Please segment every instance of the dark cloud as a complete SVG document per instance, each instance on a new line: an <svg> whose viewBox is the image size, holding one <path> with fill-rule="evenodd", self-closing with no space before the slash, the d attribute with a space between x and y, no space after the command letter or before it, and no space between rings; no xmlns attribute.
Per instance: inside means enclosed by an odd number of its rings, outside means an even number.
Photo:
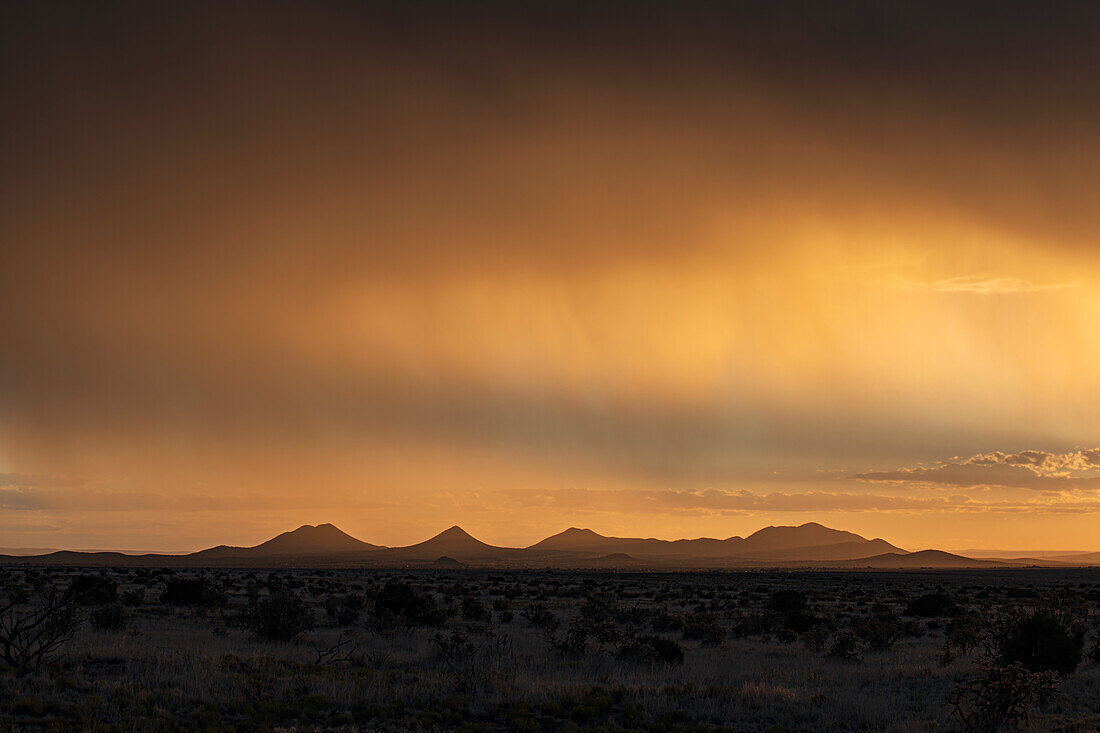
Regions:
<svg viewBox="0 0 1100 733"><path fill-rule="evenodd" d="M279 287L313 287L318 279L383 269L392 274L467 266L473 254L501 262L580 267L626 255L667 258L687 243L681 227L719 201L744 213L806 195L821 204L876 208L910 198L1072 238L1095 230L1096 146L1089 132L1100 119L1100 56L1093 41L1100 24L1095 7L1070 3L1040 10L1024 3L847 3L655 5L627 10L615 3L551 4L513 9L494 4L389 6L115 3L90 9L77 4L9 4L2 40L5 100L0 156L8 234L37 245L9 264L81 268L57 284L82 285L79 275L117 269L136 287L161 294L216 269L236 276L249 271L277 277Z"/></svg>
<svg viewBox="0 0 1100 733"><path fill-rule="evenodd" d="M1100 119L1100 56L1094 42L1097 8L1073 3L1039 9L1026 3L674 4L568 3L441 5L153 3L29 3L5 5L0 42L4 84L0 164L4 245L0 253L0 338L18 358L0 364L0 404L17 409L63 392L70 406L117 399L122 412L130 386L165 378L165 362L189 385L140 403L166 411L205 398L212 369L260 372L288 369L284 326L309 315L334 287L372 288L386 281L460 277L466 272L592 268L638 260L677 261L700 246L696 229L717 208L737 217L798 218L797 205L846 212L944 208L1034 230L1053 246L1098 228L1095 128ZM742 262L775 245L739 234L733 247ZM395 374L366 374L385 392Z"/></svg>

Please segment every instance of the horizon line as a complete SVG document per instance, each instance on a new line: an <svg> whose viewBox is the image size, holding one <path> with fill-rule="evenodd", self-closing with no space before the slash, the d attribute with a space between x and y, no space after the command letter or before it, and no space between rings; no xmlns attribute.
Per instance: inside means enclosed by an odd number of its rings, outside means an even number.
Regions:
<svg viewBox="0 0 1100 733"><path fill-rule="evenodd" d="M988 557L1018 553L1013 557L1028 557L1086 554L1098 551L1089 549L1049 550L1021 550L947 546L941 547L926 547L919 550L909 550L883 537L867 537L856 531L831 527L818 521L811 520L797 525L767 525L744 535L735 534L724 538L704 536L674 538L608 535L588 527L571 526L524 545L493 545L477 538L458 524L453 524L421 540L402 545L384 545L364 540L348 532L331 522L305 523L289 530L279 531L273 535L252 545L244 544L238 545L223 543L186 550L148 549L139 550L127 549L96 549L61 547L0 547L0 554L10 554L17 551L19 556L30 556L60 552L91 553L116 553L131 556L151 555L184 556L219 547L233 547L246 548L257 547L278 537L303 530L329 526L357 541L375 545L381 550L411 547L436 538L452 530L458 530L479 542L504 549L528 549L545 540L572 530L590 532L604 539L619 539L669 542L703 540L728 541L735 539L745 539L763 530L774 528L798 528L815 525L831 530L853 534L869 542L881 540L907 553L935 550L967 555L979 560L982 556L973 553L991 553Z"/></svg>

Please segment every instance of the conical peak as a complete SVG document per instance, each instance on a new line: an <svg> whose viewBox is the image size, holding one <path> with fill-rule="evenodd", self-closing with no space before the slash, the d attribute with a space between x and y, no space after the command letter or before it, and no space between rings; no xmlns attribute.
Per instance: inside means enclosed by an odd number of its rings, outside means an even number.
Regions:
<svg viewBox="0 0 1100 733"><path fill-rule="evenodd" d="M312 525L303 525L292 532L293 533L325 533L329 534L333 533L346 534L334 525L330 523L322 523L324 524Z"/></svg>
<svg viewBox="0 0 1100 733"><path fill-rule="evenodd" d="M378 547L354 538L330 523L314 525L303 525L294 530L283 533L255 547L255 549L276 553L314 553L366 549Z"/></svg>
<svg viewBox="0 0 1100 733"><path fill-rule="evenodd" d="M425 541L434 545L439 545L452 546L457 545L461 546L484 545L484 543L474 537L456 524Z"/></svg>

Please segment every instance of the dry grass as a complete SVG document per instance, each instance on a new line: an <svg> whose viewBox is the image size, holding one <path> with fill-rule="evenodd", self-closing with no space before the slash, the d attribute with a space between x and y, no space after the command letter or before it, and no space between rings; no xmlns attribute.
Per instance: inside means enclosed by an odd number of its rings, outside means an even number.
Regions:
<svg viewBox="0 0 1100 733"><path fill-rule="evenodd" d="M560 656L550 652L543 636L520 616L492 631L510 641L503 652L479 658L474 686L460 691L430 642L431 628L379 634L367 614L348 630L325 627L320 595L313 595L321 626L307 636L286 644L265 642L237 629L225 629L217 611L204 617L151 603L136 610L133 630L99 631L85 626L72 641L62 666L19 677L9 672L0 677L0 726L11 730L342 729L448 729L459 728L550 730L578 727L661 730L700 729L816 731L830 730L931 731L946 727L943 700L953 685L973 669L966 658L941 667L934 659L944 639L938 629L925 629L882 652L865 652L861 663L841 662L810 653L800 642L784 643L766 634L730 639L717 648L685 640L686 662L673 666L636 664L611 655ZM722 622L732 626L735 613L758 613L754 598L778 587L805 587L815 611L840 621L873 602L903 603L905 598L938 584L973 598L976 589L1025 577L1001 574L990 577L899 575L859 576L799 574L771 577L737 574L602 576L624 602L690 614L693 596L708 588L733 605ZM413 581L446 603L446 585L456 583L490 601L495 590L522 589L506 602L517 612L533 598L550 605L566 621L592 586L579 577L546 575L564 587L528 586L529 574L417 575ZM1100 665L1085 663L1065 681L1059 700L1032 717L1035 730L1100 730ZM317 666L313 644L332 644L342 632L352 634L360 663L335 667ZM360 578L350 572L335 575L339 583L358 582L368 592L381 581L376 572ZM470 633L471 641L496 649L490 637ZM464 627L462 619L451 618L445 628ZM240 582L232 602L241 604Z"/></svg>

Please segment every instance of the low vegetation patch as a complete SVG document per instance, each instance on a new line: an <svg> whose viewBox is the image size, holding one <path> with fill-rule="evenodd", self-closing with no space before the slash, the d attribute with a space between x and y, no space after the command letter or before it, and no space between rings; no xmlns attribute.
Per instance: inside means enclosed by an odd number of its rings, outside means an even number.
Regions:
<svg viewBox="0 0 1100 733"><path fill-rule="evenodd" d="M312 608L298 595L290 591L280 591L270 595L254 599L238 613L237 621L241 627L266 639L276 641L288 641L305 632L312 630L316 623L316 617Z"/></svg>
<svg viewBox="0 0 1100 733"><path fill-rule="evenodd" d="M9 671L0 673L0 730L335 730L700 731L733 729L803 731L866 730L1088 730L1100 716L1097 617L1100 583L1085 571L926 573L759 572L637 573L477 570L290 570L44 569L0 567L0 657ZM114 601L83 604L76 595L110 599ZM915 600L943 596L950 604Z"/></svg>

